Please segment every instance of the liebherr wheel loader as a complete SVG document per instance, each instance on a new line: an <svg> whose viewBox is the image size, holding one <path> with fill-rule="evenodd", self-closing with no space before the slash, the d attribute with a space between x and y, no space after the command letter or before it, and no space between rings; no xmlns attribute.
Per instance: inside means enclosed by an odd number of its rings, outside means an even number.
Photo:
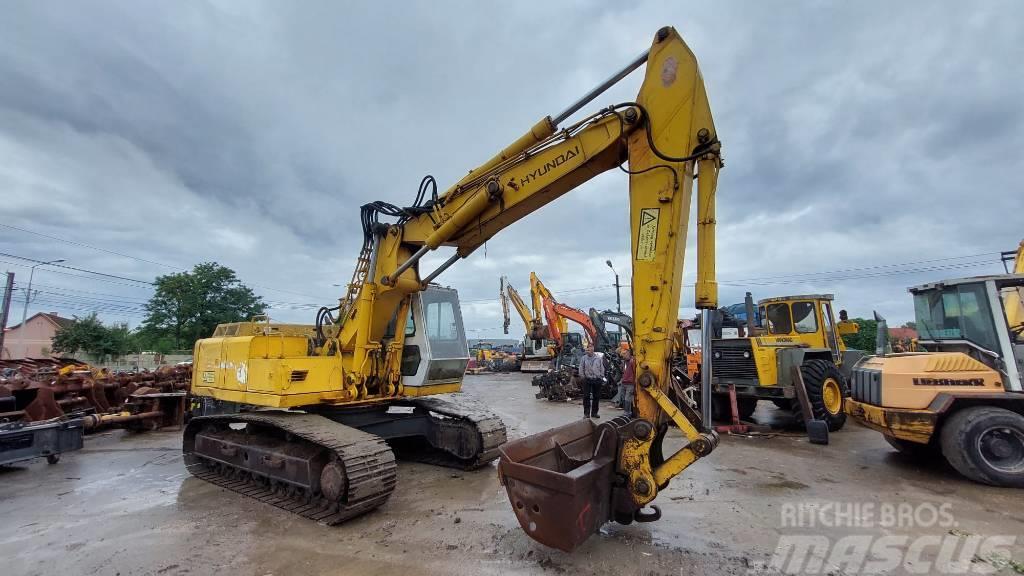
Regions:
<svg viewBox="0 0 1024 576"><path fill-rule="evenodd" d="M914 303L918 345L924 352L887 354L885 320L880 321L875 355L863 359L853 369L852 398L847 401L847 412L859 422L882 433L887 441L898 451L912 457L933 458L943 457L961 474L978 483L1024 488L1024 292L1024 241L1017 251L1014 273L939 281L910 288ZM1006 261L1014 259L1014 252L1004 253Z"/></svg>
<svg viewBox="0 0 1024 576"><path fill-rule="evenodd" d="M480 467L499 456L498 473L522 528L539 543L571 551L606 522L654 521L661 513L644 510L673 477L718 445L708 418L667 399L692 192L696 180L698 253L695 307L712 310L717 304L714 264L715 191L721 162L719 143L697 61L673 28L659 29L651 47L612 78L557 115L543 117L521 137L440 194L432 178L425 178L413 203L403 207L377 201L361 207L363 242L347 292L334 307L320 309L312 326L252 322L224 325L194 346L193 415L183 435L186 467L196 476L319 521L337 523L382 505L396 488L395 450L417 459L467 468ZM505 427L495 414L459 393L468 352L456 291L430 284L441 273L510 225L602 172L619 169L628 173L633 287L634 348L637 366L637 417L580 421L506 444ZM646 72L637 100L603 108L571 124L562 124L600 93L646 62ZM421 257L442 246L455 250L436 270L421 275ZM685 443L669 455L660 446L669 420L681 429Z"/></svg>

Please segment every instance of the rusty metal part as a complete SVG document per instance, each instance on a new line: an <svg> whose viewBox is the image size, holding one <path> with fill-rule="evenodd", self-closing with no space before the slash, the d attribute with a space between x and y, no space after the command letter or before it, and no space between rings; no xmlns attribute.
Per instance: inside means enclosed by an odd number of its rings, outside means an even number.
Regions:
<svg viewBox="0 0 1024 576"><path fill-rule="evenodd" d="M727 425L719 425L714 427L715 431L724 434L747 434L753 432L768 432L771 430L769 426L759 425L741 421L739 411L735 385L730 383L728 386L728 395L730 410L731 423Z"/></svg>
<svg viewBox="0 0 1024 576"><path fill-rule="evenodd" d="M191 378L191 366L163 367L153 372L117 375L66 359L50 361L21 362L16 375L0 382L0 422L35 422L73 415L85 417L86 429L93 430L113 426L123 427L135 430L152 430L163 427L183 425L185 399Z"/></svg>
<svg viewBox="0 0 1024 576"><path fill-rule="evenodd" d="M530 537L547 546L571 552L609 520L626 524L636 521L649 521L661 513L656 508L654 513L643 512L633 499L626 486L628 479L616 471L618 454L625 439L639 434L649 436L653 430L651 423L620 416L597 426L587 418L542 433L506 443L502 448L498 466L499 479L505 487L520 525Z"/></svg>
<svg viewBox="0 0 1024 576"><path fill-rule="evenodd" d="M533 385L540 387L535 398L562 402L573 400L582 396L582 391L572 369L564 366L534 377L532 381Z"/></svg>

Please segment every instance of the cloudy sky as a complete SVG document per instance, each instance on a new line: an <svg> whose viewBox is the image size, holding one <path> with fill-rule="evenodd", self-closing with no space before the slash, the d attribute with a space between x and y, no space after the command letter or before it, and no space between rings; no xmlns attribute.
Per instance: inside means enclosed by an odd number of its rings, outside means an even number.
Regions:
<svg viewBox="0 0 1024 576"><path fill-rule="evenodd" d="M229 266L270 303L274 319L312 322L312 306L336 300L360 246L358 205L377 199L408 205L423 174L434 174L443 189L546 115L555 113L648 47L654 32L665 24L676 26L700 60L727 161L718 190L718 264L722 302L806 292L830 292L856 317L878 310L898 322L913 316L906 287L927 280L1002 271L997 256L1023 239L1024 6L1017 2L720 2L710 5L686 2L251 2L33 2L5 2L0 34L0 262L24 288L32 260L65 259L64 267L38 267L34 287L41 291L29 309L81 315L96 309L105 320L138 323L152 287L142 282L210 260ZM627 178L618 172L605 174L508 229L440 279L460 290L469 337L497 337L502 333L497 278L506 274L522 290L534 269L562 301L585 308L615 306L609 258L629 284ZM632 99L642 78L638 72L596 101L590 109ZM18 292L10 325L19 322L23 295ZM686 288L681 306L689 312L694 294ZM692 282L695 260L689 257L684 283Z"/></svg>

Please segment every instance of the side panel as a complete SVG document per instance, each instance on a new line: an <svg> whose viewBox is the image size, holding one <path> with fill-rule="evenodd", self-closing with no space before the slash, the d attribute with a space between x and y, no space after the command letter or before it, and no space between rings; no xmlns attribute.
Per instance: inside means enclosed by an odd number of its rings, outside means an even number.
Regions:
<svg viewBox="0 0 1024 576"><path fill-rule="evenodd" d="M905 353L882 357L870 356L858 363L853 370L852 389L854 398L861 402L892 408L915 410L925 410L939 394L945 393L960 396L1001 392L1003 388L999 373L963 353Z"/></svg>

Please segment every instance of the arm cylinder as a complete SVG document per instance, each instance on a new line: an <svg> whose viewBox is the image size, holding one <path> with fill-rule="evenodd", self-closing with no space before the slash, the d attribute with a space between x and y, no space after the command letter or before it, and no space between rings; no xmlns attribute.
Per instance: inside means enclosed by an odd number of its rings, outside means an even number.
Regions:
<svg viewBox="0 0 1024 576"><path fill-rule="evenodd" d="M539 121L527 132L486 162L474 169L449 190L446 194L461 186L500 163L521 153L532 146L543 141L555 133L556 125L548 115Z"/></svg>
<svg viewBox="0 0 1024 576"><path fill-rule="evenodd" d="M453 213L451 217L426 238L424 247L432 250L437 248L484 211L488 206L491 200L491 195L486 190L480 189Z"/></svg>
<svg viewBox="0 0 1024 576"><path fill-rule="evenodd" d="M718 294L715 267L715 192L718 174L718 156L709 154L701 158L698 163L698 192L697 211L698 215L697 230L697 248L698 252L697 271L697 279L695 289L695 307L699 309L712 309L717 307Z"/></svg>

